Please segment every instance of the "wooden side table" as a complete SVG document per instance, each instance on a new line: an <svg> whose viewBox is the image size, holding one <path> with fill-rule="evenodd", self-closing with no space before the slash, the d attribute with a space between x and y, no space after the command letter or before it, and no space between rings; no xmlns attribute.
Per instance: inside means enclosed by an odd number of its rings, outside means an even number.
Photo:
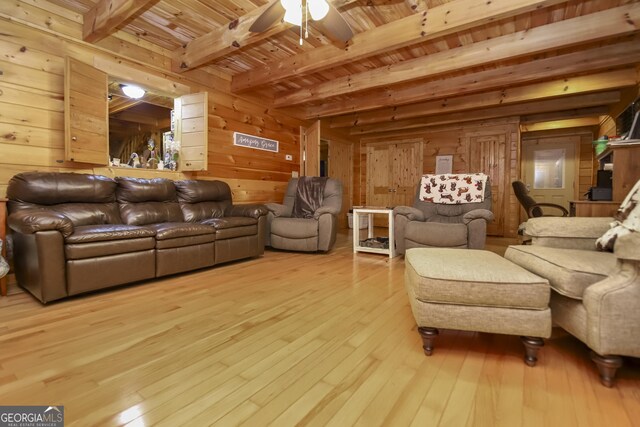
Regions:
<svg viewBox="0 0 640 427"><path fill-rule="evenodd" d="M353 208L353 249L354 253L359 252L366 252L386 254L391 258L395 257L394 230L393 209L385 208L364 207L362 208ZM375 214L385 214L388 218L389 242L389 248L373 248L360 245L359 232L360 234L360 224L359 217L363 214L368 215L368 237L369 239L373 238L373 229L374 225L373 216Z"/></svg>
<svg viewBox="0 0 640 427"><path fill-rule="evenodd" d="M0 238L4 243L2 249L2 255L6 260L6 223L7 211L6 207L7 199L0 198ZM7 278L6 276L0 279L0 295L5 296L7 295Z"/></svg>

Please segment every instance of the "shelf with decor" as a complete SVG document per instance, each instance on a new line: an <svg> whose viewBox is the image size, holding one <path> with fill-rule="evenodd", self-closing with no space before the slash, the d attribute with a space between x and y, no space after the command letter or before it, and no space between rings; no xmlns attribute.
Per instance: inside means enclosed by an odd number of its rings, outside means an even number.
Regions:
<svg viewBox="0 0 640 427"><path fill-rule="evenodd" d="M612 202L621 202L635 184L640 178L640 139L632 140L611 141L607 144L607 148L596 157L599 163L599 169L605 169L605 164L611 164L613 169L612 174Z"/></svg>

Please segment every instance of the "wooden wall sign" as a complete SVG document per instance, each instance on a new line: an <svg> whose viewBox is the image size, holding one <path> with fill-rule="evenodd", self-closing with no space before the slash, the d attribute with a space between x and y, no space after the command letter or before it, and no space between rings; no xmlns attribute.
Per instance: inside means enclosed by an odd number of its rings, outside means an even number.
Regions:
<svg viewBox="0 0 640 427"><path fill-rule="evenodd" d="M279 142L274 140L259 137L241 133L239 132L234 132L233 137L234 145L239 146L261 150L273 152L279 152Z"/></svg>

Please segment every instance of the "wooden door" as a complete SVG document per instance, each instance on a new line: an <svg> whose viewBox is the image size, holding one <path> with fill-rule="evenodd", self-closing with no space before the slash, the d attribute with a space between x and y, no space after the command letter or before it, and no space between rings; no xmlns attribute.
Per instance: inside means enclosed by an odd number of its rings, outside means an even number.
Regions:
<svg viewBox="0 0 640 427"><path fill-rule="evenodd" d="M414 201L415 194L418 183L422 175L422 149L423 145L421 141L412 143L394 144L390 168L391 170L392 188L394 189L391 204L387 206L412 206Z"/></svg>
<svg viewBox="0 0 640 427"><path fill-rule="evenodd" d="M366 181L367 185L366 192L366 202L367 206L383 207L388 206L392 203L393 196L392 191L392 180L391 175L390 160L393 151L390 145L369 145L366 149Z"/></svg>
<svg viewBox="0 0 640 427"><path fill-rule="evenodd" d="M320 150L321 128L320 120L318 120L308 128L300 127L301 153L300 157L301 161L300 172L301 176L320 176Z"/></svg>
<svg viewBox="0 0 640 427"><path fill-rule="evenodd" d="M174 139L180 143L180 171L198 171L207 170L208 162L208 94L205 92L181 96L174 100L174 112L176 123L175 135Z"/></svg>
<svg viewBox="0 0 640 427"><path fill-rule="evenodd" d="M340 228L348 228L347 213L351 205L352 195L352 173L353 169L352 156L353 148L352 144L331 139L328 143L328 176L342 182L343 186L342 209L338 217L338 223Z"/></svg>
<svg viewBox="0 0 640 427"><path fill-rule="evenodd" d="M391 207L403 205L412 206L416 187L422 172L422 141L411 141L402 143L386 144L371 144L367 146L366 154L366 198L368 206ZM387 227L387 220L376 220L375 226Z"/></svg>
<svg viewBox="0 0 640 427"><path fill-rule="evenodd" d="M65 142L65 159L71 161L107 165L109 161L108 113L108 78L107 74L91 66L66 56L65 63L64 90Z"/></svg>
<svg viewBox="0 0 640 427"><path fill-rule="evenodd" d="M569 210L569 201L577 199L578 165L577 155L580 142L580 136L567 136L565 137L539 138L523 141L523 153L522 162L523 180L530 190L531 197L538 202L554 203L562 206Z"/></svg>
<svg viewBox="0 0 640 427"><path fill-rule="evenodd" d="M492 202L492 210L494 214L494 220L487 225L487 234L497 236L505 236L505 227L508 217L508 201L507 184L509 184L509 172L507 152L507 136L504 132L495 134L470 135L468 139L469 163L469 173L481 172L487 174L491 180Z"/></svg>

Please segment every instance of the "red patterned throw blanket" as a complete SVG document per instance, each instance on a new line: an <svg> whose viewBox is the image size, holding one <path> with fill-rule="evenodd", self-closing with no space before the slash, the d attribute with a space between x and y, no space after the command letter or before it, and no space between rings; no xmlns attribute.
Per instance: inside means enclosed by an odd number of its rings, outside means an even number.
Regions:
<svg viewBox="0 0 640 427"><path fill-rule="evenodd" d="M485 186L487 182L487 175L480 173L472 174L456 174L424 175L421 180L420 200L433 203L448 204L475 203L484 201Z"/></svg>

